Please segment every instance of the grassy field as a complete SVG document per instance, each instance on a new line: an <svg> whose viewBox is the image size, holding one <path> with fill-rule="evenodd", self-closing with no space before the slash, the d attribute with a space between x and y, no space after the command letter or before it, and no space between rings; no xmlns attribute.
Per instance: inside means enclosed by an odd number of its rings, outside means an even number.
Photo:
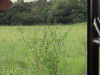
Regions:
<svg viewBox="0 0 100 75"><path fill-rule="evenodd" d="M87 55L86 49L87 33L87 22L83 22L85 23L77 23L72 25L56 26L16 26L0 26L0 75L86 75L85 73L87 70L87 59L86 55Z"/></svg>

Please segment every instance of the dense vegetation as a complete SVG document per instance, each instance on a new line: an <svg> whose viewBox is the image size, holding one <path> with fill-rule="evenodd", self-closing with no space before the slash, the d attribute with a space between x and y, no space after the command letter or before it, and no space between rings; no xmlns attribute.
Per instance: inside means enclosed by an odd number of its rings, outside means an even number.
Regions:
<svg viewBox="0 0 100 75"><path fill-rule="evenodd" d="M48 2L44 2L40 1L34 2L36 3L29 2L22 4L18 2L15 2L13 6L11 8L4 11L0 13L0 25L30 25L39 24L37 23L42 24L54 24L55 22L58 23L68 24L69 23L84 22L88 21L87 20L87 0L80 0L82 1L74 0L66 0L64 1Z"/></svg>

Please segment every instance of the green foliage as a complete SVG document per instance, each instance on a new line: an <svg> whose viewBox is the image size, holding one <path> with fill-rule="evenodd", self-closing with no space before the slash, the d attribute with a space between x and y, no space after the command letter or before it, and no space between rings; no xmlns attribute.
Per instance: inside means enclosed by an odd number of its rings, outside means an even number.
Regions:
<svg viewBox="0 0 100 75"><path fill-rule="evenodd" d="M57 6L58 8L59 2L57 2L55 3L51 6L50 5L51 9L52 9L56 10Z"/></svg>
<svg viewBox="0 0 100 75"><path fill-rule="evenodd" d="M14 4L12 8L11 9L15 10L13 12L17 13L15 12L17 12L21 13L27 11L28 11L30 10L23 5L21 4ZM8 8L8 10L9 10L9 9Z"/></svg>
<svg viewBox="0 0 100 75"><path fill-rule="evenodd" d="M87 5L87 0L81 0L80 2L85 5Z"/></svg>
<svg viewBox="0 0 100 75"><path fill-rule="evenodd" d="M46 23L53 24L56 17L56 22L59 23L64 23L62 24L68 23L83 22L87 21L87 17L86 10L87 12L86 0L85 1L73 0L75 1L71 0L60 1L62 0L59 1L54 2L56 3L49 2L45 3L46 2L38 1L34 3L34 4L30 2L22 4L18 3L20 2L15 2L13 6L9 9L5 10L2 14L1 16L0 14L1 20L0 18L0 23L3 24L12 25L10 24L15 25L20 24L27 25L25 24L30 25L34 23ZM50 11L50 13L47 12ZM51 17L50 15L51 13ZM34 17L35 16L37 17Z"/></svg>
<svg viewBox="0 0 100 75"><path fill-rule="evenodd" d="M21 17L22 15L22 23L25 25L30 24L28 25L33 24L33 15L32 14L23 12L23 13L20 14Z"/></svg>
<svg viewBox="0 0 100 75"><path fill-rule="evenodd" d="M16 25L19 24L17 25L22 24L24 25L31 24L33 23L33 15L29 13L24 12L22 13L18 13L12 17L11 22L12 24L16 23Z"/></svg>
<svg viewBox="0 0 100 75"><path fill-rule="evenodd" d="M67 5L65 1L62 2L58 2L58 5L54 14L55 17L56 15L57 20L57 24L59 22L63 23L67 23L72 22L73 17L72 16L72 9L74 9L76 5L75 4L72 6L68 4ZM68 1L67 0L67 2L68 2ZM71 2L70 3L71 5Z"/></svg>
<svg viewBox="0 0 100 75"><path fill-rule="evenodd" d="M87 21L87 15L86 10L86 6L82 5L78 8L81 10L78 10L74 9L73 11L74 15L75 13L74 18L75 16L74 21L77 22L83 22Z"/></svg>

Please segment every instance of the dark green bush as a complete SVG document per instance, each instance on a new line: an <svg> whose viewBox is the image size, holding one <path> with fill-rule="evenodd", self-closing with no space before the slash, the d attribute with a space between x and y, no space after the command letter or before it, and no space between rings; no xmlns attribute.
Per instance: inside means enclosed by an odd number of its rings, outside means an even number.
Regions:
<svg viewBox="0 0 100 75"><path fill-rule="evenodd" d="M0 24L13 25L20 25L18 24L27 25L31 25L35 23L36 24L41 23L39 24L43 24L43 21L46 25L48 23L47 20L51 21L50 22L50 24L54 24L55 22L56 21L56 23L60 23L64 24L69 23L84 22L88 21L87 20L87 14L86 10L87 12L86 0L85 1L81 1L81 2L76 0L72 1L71 0L68 0L64 1L58 1L53 4L52 2L47 2L47 3L39 1L34 3L35 4L29 3L27 3L23 4L23 5L16 2L11 8L4 11L5 12L0 13ZM33 11L30 9L34 7L38 6L39 6L40 10ZM51 11L49 14L48 11ZM51 17L50 15L51 13ZM55 19L56 17L56 20Z"/></svg>

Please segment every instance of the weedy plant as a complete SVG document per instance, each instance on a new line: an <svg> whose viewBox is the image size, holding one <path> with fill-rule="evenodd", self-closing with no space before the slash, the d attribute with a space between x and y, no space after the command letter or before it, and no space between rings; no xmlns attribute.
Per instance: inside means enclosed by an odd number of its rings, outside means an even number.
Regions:
<svg viewBox="0 0 100 75"><path fill-rule="evenodd" d="M28 41L29 40L28 42L22 35L22 37L25 43L27 43L27 44L30 48L31 50L32 48L33 58L34 59L35 59L33 63L32 61L34 60L30 60L30 61L34 66L35 64L34 70L36 70L35 73L38 74L47 74L54 75L52 74L57 75L58 71L58 65L60 61L60 59L59 54L61 53L61 49L60 46L61 48L61 43L66 40L67 40L68 33L70 30L67 32L66 32L59 37L56 36L58 36L55 32L50 30L49 25L48 28L51 34L49 35L52 37L47 38L47 33L45 29L43 40L42 38L38 38L37 40L36 36L37 30L35 33L35 38L31 39L33 38L28 37ZM24 32L22 30L21 36ZM29 59L27 55L26 57ZM39 48L36 47L38 46ZM63 44L64 46L64 43ZM56 45L58 46L55 46Z"/></svg>

